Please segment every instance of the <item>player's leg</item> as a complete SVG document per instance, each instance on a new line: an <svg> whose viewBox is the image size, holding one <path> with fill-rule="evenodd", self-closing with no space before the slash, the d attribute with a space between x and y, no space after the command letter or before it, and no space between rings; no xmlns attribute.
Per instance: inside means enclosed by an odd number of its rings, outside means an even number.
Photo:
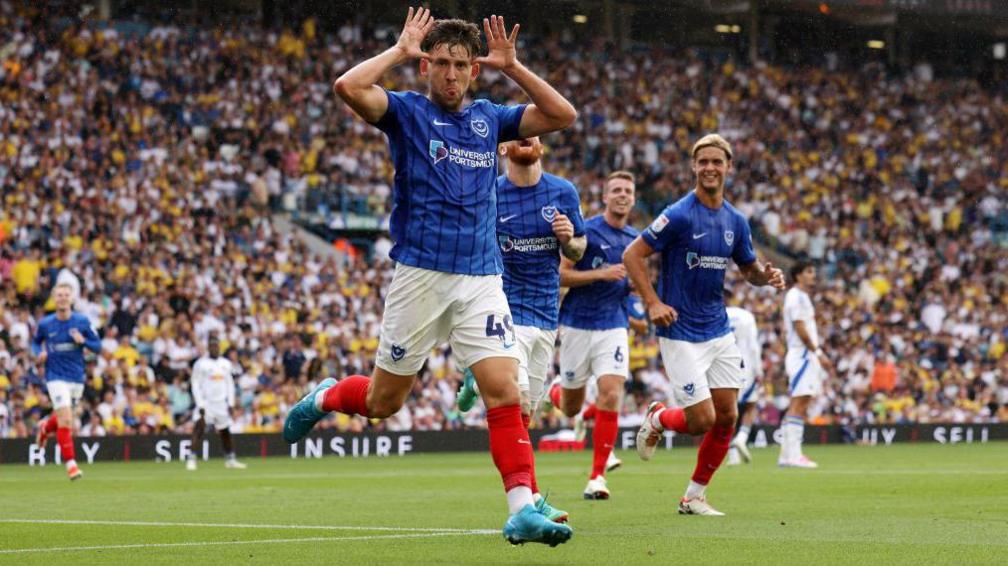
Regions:
<svg viewBox="0 0 1008 566"><path fill-rule="evenodd" d="M799 395L791 397L789 406L782 423L783 438L779 466L787 467L816 468L816 464L802 454L802 442L804 434L805 417L812 398L812 395Z"/></svg>
<svg viewBox="0 0 1008 566"><path fill-rule="evenodd" d="M672 384L675 407L666 407L662 402L653 402L649 407L644 422L638 432L636 442L637 452L641 459L646 461L651 459L665 431L673 431L678 434L700 435L705 433L714 425L715 413L705 375L707 365L702 364L700 345L687 342L660 338L659 345L664 367Z"/></svg>
<svg viewBox="0 0 1008 566"><path fill-rule="evenodd" d="M739 420L736 434L732 441L729 451L728 460L729 465L739 464L743 461L747 463L751 461L752 457L747 446L748 440L751 430L751 426L755 419L756 413L756 391L757 385L755 377L751 374L746 376L739 398Z"/></svg>
<svg viewBox="0 0 1008 566"><path fill-rule="evenodd" d="M445 312L451 303L443 295L457 288L453 281L443 281L449 275L398 264L387 295L375 370L372 377L353 375L337 381L331 378L324 380L297 403L288 414L283 431L284 439L289 443L296 442L305 436L327 413L335 411L349 415L360 415L371 418L386 418L400 409L411 391L416 376L433 347L448 334L448 318Z"/></svg>
<svg viewBox="0 0 1008 566"><path fill-rule="evenodd" d="M817 464L803 455L801 446L804 433L804 422L811 399L821 391L821 367L817 357L809 352L792 350L786 355L785 364L789 379L790 404L782 422L783 439L778 464L783 467L817 468Z"/></svg>
<svg viewBox="0 0 1008 566"><path fill-rule="evenodd" d="M536 509L531 486L534 467L534 458L527 428L523 423L518 384L518 359L515 333L500 277L464 277L459 280L453 292L457 298L452 304L449 339L454 353L462 365L472 370L487 411L487 422L492 459L502 478L510 515L504 527L504 537L511 543L538 542L553 545L565 542L573 535L570 527L550 520Z"/></svg>
<svg viewBox="0 0 1008 566"><path fill-rule="evenodd" d="M593 430L593 456L591 473L584 494L585 499L609 499L610 493L605 478L606 467L618 434L618 422L619 408L622 401L625 378L621 375L607 374L598 378L598 394L596 400L596 421Z"/></svg>
<svg viewBox="0 0 1008 566"><path fill-rule="evenodd" d="M563 414L569 418L573 417L580 412L584 404L586 383L591 376L591 359L589 354L591 346L591 331L584 330L567 327L561 327L559 331L560 337L559 363L560 369L560 381L552 386L549 394L551 401L555 407L559 408Z"/></svg>
<svg viewBox="0 0 1008 566"><path fill-rule="evenodd" d="M83 393L83 385L61 381L54 381L46 383L53 406L57 424L56 433L61 457L66 467L70 480L77 480L83 476L75 460L75 448L73 442L73 406Z"/></svg>
<svg viewBox="0 0 1008 566"><path fill-rule="evenodd" d="M195 408L194 413L195 421L193 427L191 437L191 449L186 462L186 469L189 471L195 471L197 468L197 452L203 441L206 423L205 409L199 408Z"/></svg>
<svg viewBox="0 0 1008 566"><path fill-rule="evenodd" d="M48 439L56 433L58 428L58 419L56 411L54 409L48 417L38 425L35 442L37 447L44 448Z"/></svg>
<svg viewBox="0 0 1008 566"><path fill-rule="evenodd" d="M523 359L519 364L519 390L522 408L523 425L528 429L532 418L537 414L544 391L547 372L552 363L556 331L522 326L516 326L516 335L518 346ZM568 522L569 513L551 505L539 491L534 463L533 462L532 481L533 497L537 510L551 520L557 522Z"/></svg>
<svg viewBox="0 0 1008 566"><path fill-rule="evenodd" d="M214 409L211 422L217 431L220 438L225 455L225 467L231 469L246 469L247 465L237 460L232 436L230 432L230 427L232 423L227 406L222 406Z"/></svg>

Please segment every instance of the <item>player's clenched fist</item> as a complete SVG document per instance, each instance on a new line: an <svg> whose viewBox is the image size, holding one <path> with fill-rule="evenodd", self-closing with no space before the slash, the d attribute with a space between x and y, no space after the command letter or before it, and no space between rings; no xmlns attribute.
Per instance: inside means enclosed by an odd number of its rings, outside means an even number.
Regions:
<svg viewBox="0 0 1008 566"><path fill-rule="evenodd" d="M558 212L555 217L552 223L552 230L558 241L562 246L567 245L574 236L574 229L573 224L567 216Z"/></svg>
<svg viewBox="0 0 1008 566"><path fill-rule="evenodd" d="M603 281L620 281L626 277L626 271L625 266L622 264L614 264L600 269Z"/></svg>
<svg viewBox="0 0 1008 566"><path fill-rule="evenodd" d="M651 322L656 326L668 326L677 321L678 317L677 311L672 306L659 302L648 306L648 312Z"/></svg>

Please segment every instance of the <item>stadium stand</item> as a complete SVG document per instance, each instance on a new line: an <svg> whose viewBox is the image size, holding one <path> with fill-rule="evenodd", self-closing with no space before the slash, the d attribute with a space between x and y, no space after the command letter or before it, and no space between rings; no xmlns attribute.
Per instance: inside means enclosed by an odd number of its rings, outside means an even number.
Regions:
<svg viewBox="0 0 1008 566"><path fill-rule="evenodd" d="M358 55L384 47L390 29L347 24L325 39L310 21L296 33L229 27L187 29L133 22L104 26L40 15L29 7L4 3L0 18L0 310L0 437L27 437L50 404L27 345L57 280L74 280L81 291L77 306L101 333L103 350L92 362L79 424L92 434L143 434L185 430L191 405L187 373L209 333L221 333L229 356L241 367L235 431L277 431L287 411L308 386L324 377L371 372L385 288L393 267L378 247L373 258L351 253L346 261L314 254L271 219L276 210L331 219L348 214L382 218L390 210L391 172L384 137L358 119L331 94L331 79ZM816 299L835 372L814 411L818 423L1008 422L1008 139L1008 93L970 81L935 78L924 66L898 75L879 65L827 68L744 66L698 51L664 53L661 46L584 50L554 35L530 39L529 64L569 95L581 114L576 126L547 140L546 169L572 179L582 192L585 217L599 212L602 180L611 169L631 169L641 178L637 225L689 188L688 142L715 129L733 141L738 158L728 197L749 216L761 243L779 254L816 260L823 275ZM453 406L460 373L445 347L433 351L410 400L400 413L379 426L394 430L435 430L483 426L480 410L462 416ZM779 295L738 284L736 295L760 322L768 386L761 419L776 423L783 361ZM654 338L636 336L622 425L637 424L650 400L667 396ZM503 101L518 97L502 76L484 71L475 94ZM387 86L423 89L414 68L402 67ZM322 424L348 431L370 426L364 419L339 416ZM565 425L557 413L545 413L540 426Z"/></svg>

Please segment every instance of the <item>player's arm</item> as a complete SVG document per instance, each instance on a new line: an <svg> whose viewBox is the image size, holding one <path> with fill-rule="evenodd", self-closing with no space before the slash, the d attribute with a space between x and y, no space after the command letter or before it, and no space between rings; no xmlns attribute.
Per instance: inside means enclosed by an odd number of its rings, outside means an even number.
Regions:
<svg viewBox="0 0 1008 566"><path fill-rule="evenodd" d="M631 329L638 335L642 336L647 334L649 329L647 323L644 319L640 319L632 317L629 317L629 324Z"/></svg>
<svg viewBox="0 0 1008 566"><path fill-rule="evenodd" d="M611 265L597 269L585 270L580 270L576 269L575 263L566 257L562 257L560 267L560 286L570 288L586 286L598 281L619 281L626 277L626 270L622 264Z"/></svg>
<svg viewBox="0 0 1008 566"><path fill-rule="evenodd" d="M575 262L579 261L583 255L586 248L587 242L586 235L575 236L575 228L573 223L570 218L558 211L552 223L552 230L559 244L563 257Z"/></svg>
<svg viewBox="0 0 1008 566"><path fill-rule="evenodd" d="M577 117L577 112L571 103L550 85L517 60L516 51L516 38L520 26L516 23L509 36L506 31L503 17L493 16L483 22L488 48L488 55L476 59L476 63L500 70L521 88L533 102L525 108L518 130L519 138L527 138L563 129L571 125Z"/></svg>
<svg viewBox="0 0 1008 566"><path fill-rule="evenodd" d="M190 387L190 391L193 397L194 405L197 410L202 409L205 405L205 401L202 389L202 383L205 376L205 372L202 365L198 361L191 370Z"/></svg>
<svg viewBox="0 0 1008 566"><path fill-rule="evenodd" d="M101 353L101 341L91 324L82 325L83 331L74 328L74 332L78 335L73 337L75 341L95 353ZM80 341L78 341L78 336L80 337Z"/></svg>
<svg viewBox="0 0 1008 566"><path fill-rule="evenodd" d="M651 281L647 264L647 260L655 251L642 237L638 236L624 251L623 260L627 273L634 288L644 302L651 322L657 326L669 326L678 319L678 312L672 307L663 303L658 296Z"/></svg>
<svg viewBox="0 0 1008 566"><path fill-rule="evenodd" d="M797 334L809 352L813 352L819 359L823 366L829 367L831 364L829 360L826 356L820 345L813 340L806 325L806 320L794 320L793 325Z"/></svg>
<svg viewBox="0 0 1008 566"><path fill-rule="evenodd" d="M436 22L428 9L420 7L416 12L410 7L403 30L396 45L377 55L355 66L336 79L333 86L335 93L360 116L369 123L375 123L383 117L388 109L388 95L384 89L376 84L387 71L409 60L419 58L426 58L430 56L420 49L421 42Z"/></svg>
<svg viewBox="0 0 1008 566"><path fill-rule="evenodd" d="M763 264L757 260L753 262L739 266L744 278L751 284L755 286L764 286L769 285L779 290L785 289L786 284L782 270L773 267L769 261Z"/></svg>
<svg viewBox="0 0 1008 566"><path fill-rule="evenodd" d="M45 330L44 325L40 322L36 329L36 331L32 338L30 345L30 349L33 356L35 356L39 363L44 364L47 358L47 351L44 347L45 337Z"/></svg>

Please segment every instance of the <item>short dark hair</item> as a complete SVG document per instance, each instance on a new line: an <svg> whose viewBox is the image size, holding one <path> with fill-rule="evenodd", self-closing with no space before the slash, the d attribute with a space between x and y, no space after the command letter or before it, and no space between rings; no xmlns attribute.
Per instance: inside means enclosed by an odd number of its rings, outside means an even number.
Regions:
<svg viewBox="0 0 1008 566"><path fill-rule="evenodd" d="M810 268L814 267L814 265L811 261L802 259L797 261L791 266L790 273L791 280L794 282L797 282L797 277L806 270Z"/></svg>
<svg viewBox="0 0 1008 566"><path fill-rule="evenodd" d="M470 58L474 58L480 55L482 48L482 41L479 27L472 23L459 19L448 19L444 20L437 20L434 26L421 42L421 49L425 52L429 52L444 44L450 48L454 46L460 46L468 50Z"/></svg>

